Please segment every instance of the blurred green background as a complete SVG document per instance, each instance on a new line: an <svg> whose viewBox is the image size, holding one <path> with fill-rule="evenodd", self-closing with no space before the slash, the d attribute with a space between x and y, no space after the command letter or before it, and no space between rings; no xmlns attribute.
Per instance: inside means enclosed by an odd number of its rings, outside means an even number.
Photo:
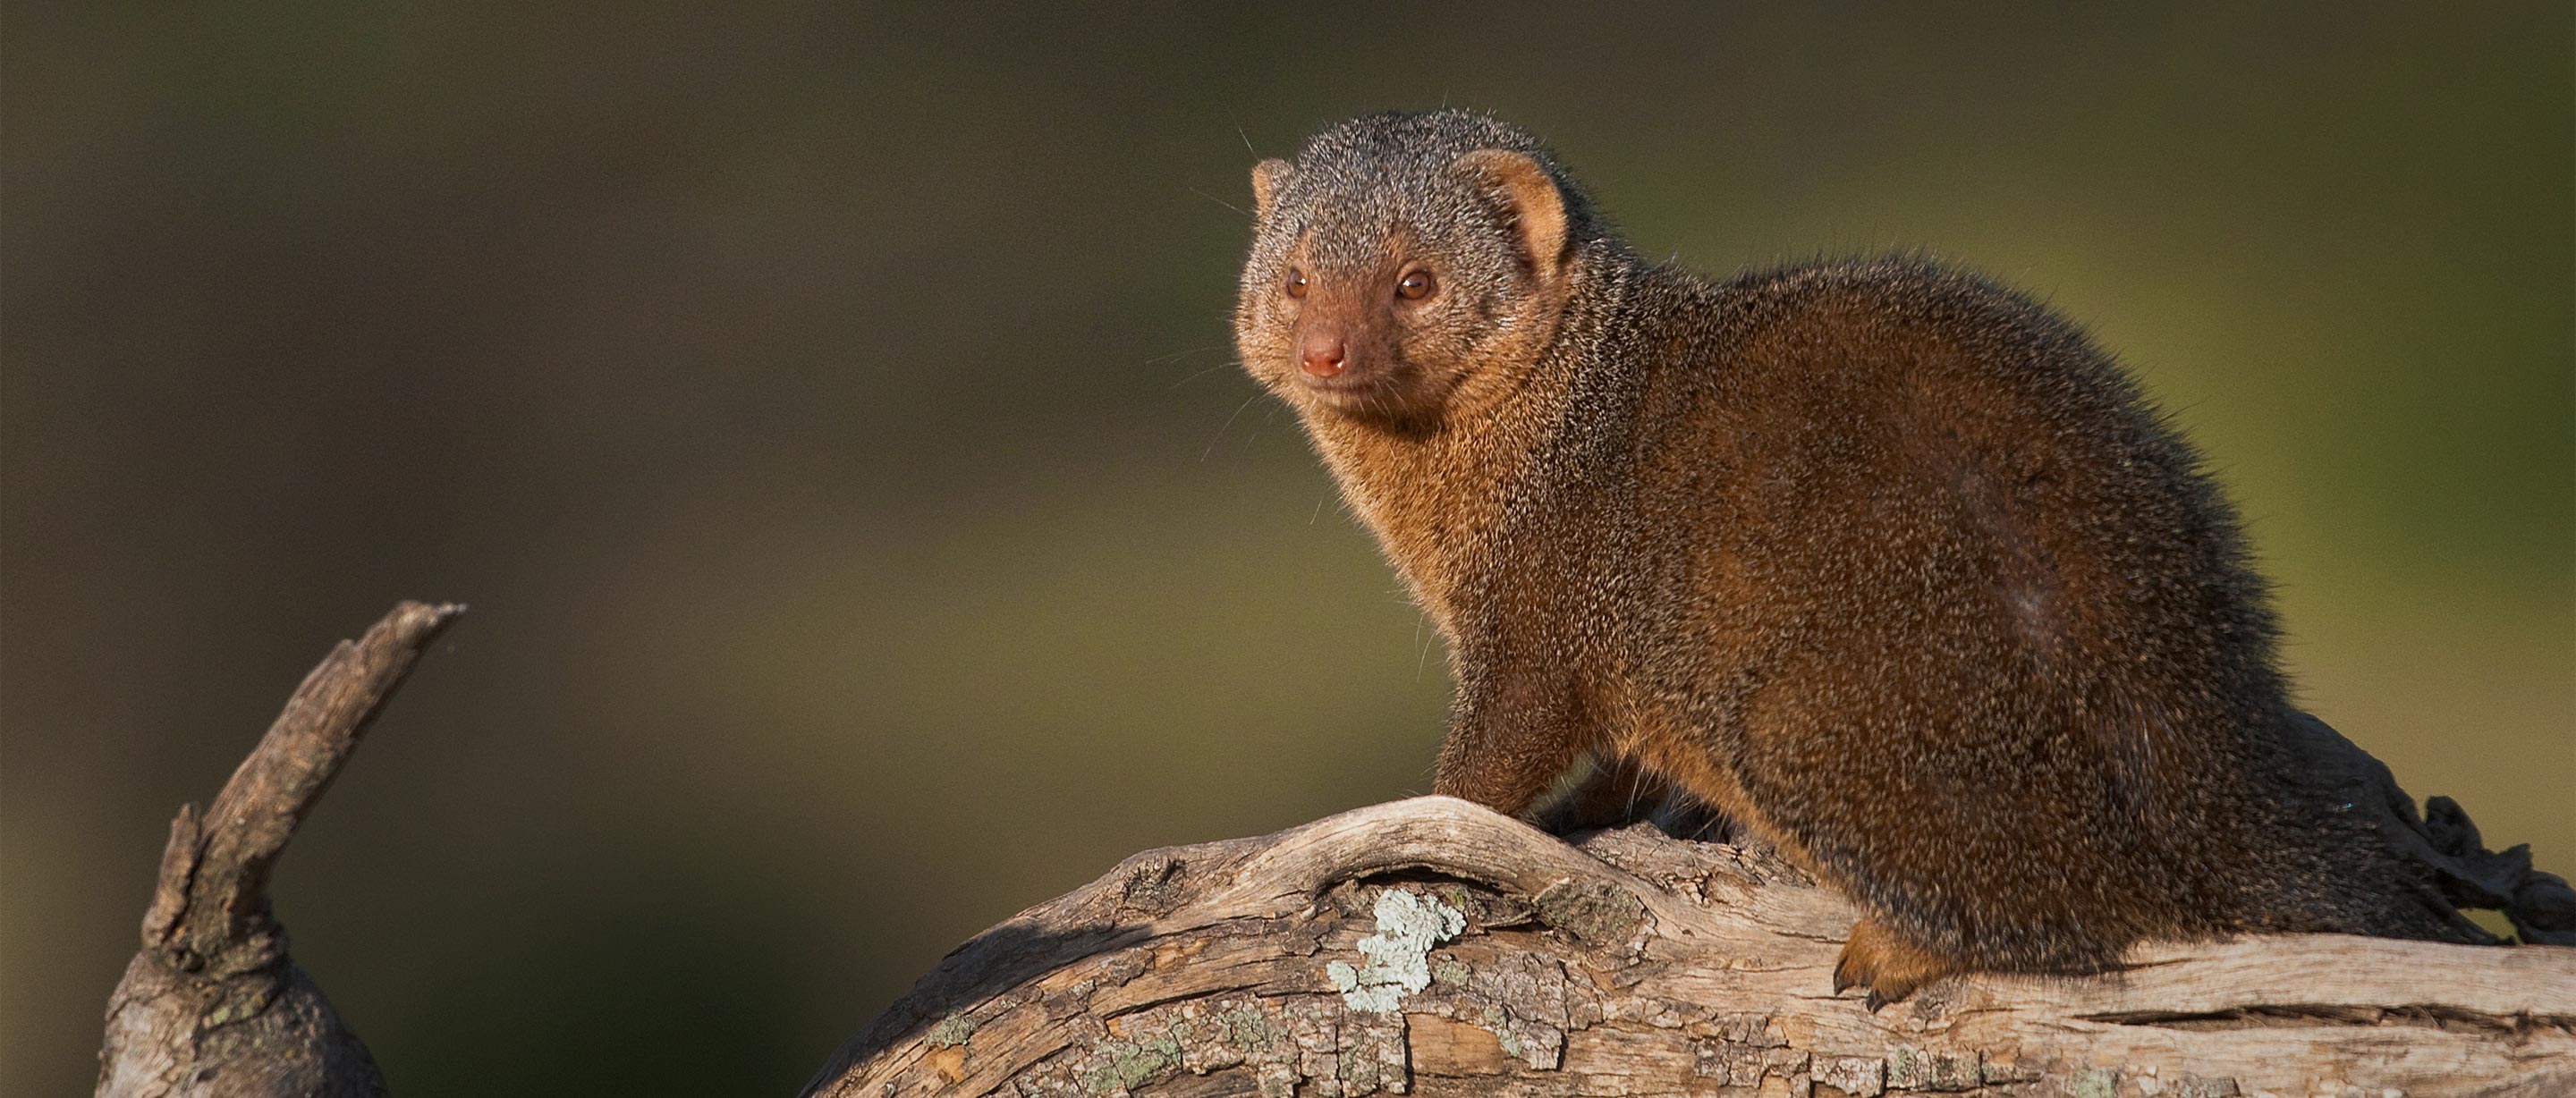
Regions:
<svg viewBox="0 0 2576 1098"><path fill-rule="evenodd" d="M175 806L211 795L309 665L401 596L474 604L375 731L283 865L277 899L300 957L356 1023L402 1094L787 1093L953 944L1145 847L1264 832L1424 788L1445 700L1440 655L1283 413L1231 365L1227 324L1250 164L1339 116L1391 106L1486 105L1551 137L1646 250L1717 271L1805 255L1924 245L2043 293L2125 356L2213 454L2278 579L2306 703L2390 763L2413 792L2461 797L2495 845L2534 842L2545 867L2576 871L2576 19L2566 3L2163 8L1238 6L920 10L849 5L9 5L2 11L0 455L0 1092L79 1093Z"/></svg>

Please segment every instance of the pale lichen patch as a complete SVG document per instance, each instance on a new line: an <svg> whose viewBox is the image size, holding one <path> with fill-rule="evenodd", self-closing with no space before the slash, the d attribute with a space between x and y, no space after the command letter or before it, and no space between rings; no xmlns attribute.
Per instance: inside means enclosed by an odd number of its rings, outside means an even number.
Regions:
<svg viewBox="0 0 2576 1098"><path fill-rule="evenodd" d="M1887 1056L1886 1085L1892 1089L1945 1093L1971 1091L1982 1085L1982 1057L1977 1052L1951 1053L1904 1047L1899 1047Z"/></svg>
<svg viewBox="0 0 2576 1098"><path fill-rule="evenodd" d="M1395 1012L1404 997L1421 991L1431 983L1430 949L1459 935L1466 928L1464 914L1442 902L1405 889L1389 889L1379 894L1374 909L1378 932L1356 943L1365 960L1359 967L1339 960L1327 964L1327 976L1350 1008L1368 1013L1387 1014Z"/></svg>
<svg viewBox="0 0 2576 1098"><path fill-rule="evenodd" d="M926 1038L927 1042L934 1047L947 1047L965 1045L976 1029L976 1023L961 1014L951 1014L932 1027Z"/></svg>
<svg viewBox="0 0 2576 1098"><path fill-rule="evenodd" d="M2084 1071L2074 1079L2072 1089L2075 1098L2116 1098L2119 1072L2106 1068L2095 1068Z"/></svg>

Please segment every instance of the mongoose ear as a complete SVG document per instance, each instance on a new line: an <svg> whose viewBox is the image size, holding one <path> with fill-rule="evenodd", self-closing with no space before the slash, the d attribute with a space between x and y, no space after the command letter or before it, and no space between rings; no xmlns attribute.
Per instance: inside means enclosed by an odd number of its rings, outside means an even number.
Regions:
<svg viewBox="0 0 2576 1098"><path fill-rule="evenodd" d="M1512 228L1535 273L1542 279L1553 279L1562 261L1567 241L1567 217L1564 195L1554 177L1534 158L1518 151L1486 149L1467 153L1456 162L1459 169L1477 177L1505 203L1513 222Z"/></svg>
<svg viewBox="0 0 2576 1098"><path fill-rule="evenodd" d="M1266 219L1279 190L1285 186L1293 169L1287 161L1273 158L1262 160L1254 166L1251 175L1254 203L1254 216L1256 220Z"/></svg>

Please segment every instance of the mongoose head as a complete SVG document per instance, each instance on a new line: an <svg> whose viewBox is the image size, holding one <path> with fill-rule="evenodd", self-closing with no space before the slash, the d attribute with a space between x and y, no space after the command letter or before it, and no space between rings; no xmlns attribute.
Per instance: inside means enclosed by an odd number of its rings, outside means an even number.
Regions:
<svg viewBox="0 0 2576 1098"><path fill-rule="evenodd" d="M1493 404L1520 386L1558 331L1582 243L1605 235L1584 196L1535 137L1480 113L1447 111L1367 116L1325 129L1307 142L1294 161L1263 160L1252 171L1257 233L1242 278L1236 318L1237 346L1248 371L1308 417L1343 417L1403 432L1435 428L1445 419Z"/></svg>

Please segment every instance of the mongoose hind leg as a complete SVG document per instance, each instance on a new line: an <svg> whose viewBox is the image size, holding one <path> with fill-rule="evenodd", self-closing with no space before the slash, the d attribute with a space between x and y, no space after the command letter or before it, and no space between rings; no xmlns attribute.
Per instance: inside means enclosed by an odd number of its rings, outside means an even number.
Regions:
<svg viewBox="0 0 2576 1098"><path fill-rule="evenodd" d="M1957 966L1930 954L1896 936L1872 915L1856 921L1834 969L1833 988L1837 994L1854 986L1867 987L1866 1007L1873 1013L1890 1002L1901 1001L1923 985L1961 970Z"/></svg>

